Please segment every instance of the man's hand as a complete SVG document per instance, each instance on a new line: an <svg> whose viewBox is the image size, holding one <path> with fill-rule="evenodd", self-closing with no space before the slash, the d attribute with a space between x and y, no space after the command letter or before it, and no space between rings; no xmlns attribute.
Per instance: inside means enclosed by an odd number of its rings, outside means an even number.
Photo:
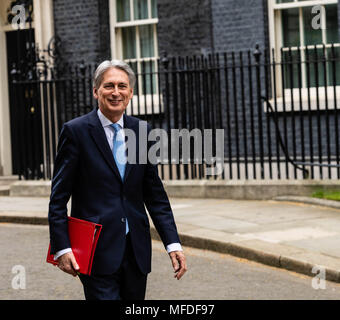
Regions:
<svg viewBox="0 0 340 320"><path fill-rule="evenodd" d="M79 267L74 256L73 252L67 252L58 258L58 266L61 270L74 276L77 276L77 272L79 271Z"/></svg>
<svg viewBox="0 0 340 320"><path fill-rule="evenodd" d="M178 280L182 277L187 270L186 259L182 251L173 251L169 253L169 255L174 269L175 275L174 277Z"/></svg>

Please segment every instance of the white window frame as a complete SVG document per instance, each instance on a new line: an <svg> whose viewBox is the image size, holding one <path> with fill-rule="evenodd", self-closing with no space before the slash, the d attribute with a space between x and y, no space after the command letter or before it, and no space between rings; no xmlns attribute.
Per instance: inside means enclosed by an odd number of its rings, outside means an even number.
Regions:
<svg viewBox="0 0 340 320"><path fill-rule="evenodd" d="M122 51L122 41L121 30L125 27L136 27L136 51L137 59L124 59L128 63L138 62L138 74L141 70L141 62L144 61L148 64L151 60L155 62L155 70L152 72L158 72L157 60L159 60L157 30L158 18L153 18L134 20L134 0L130 0L130 14L131 20L129 21L117 22L117 15L116 0L110 0L109 4L110 14L110 26L111 48L111 55L113 59L122 59L123 56ZM158 81L155 83L156 87L156 92L153 94L141 94L133 96L132 101L127 108L127 113L129 114L136 113L136 106L139 104L140 109L138 114L152 114L152 104L153 106L153 113L160 113L160 107L162 103L162 98L159 92ZM154 47L154 56L149 58L140 58L140 49L139 26L143 26L146 25L153 25ZM151 0L148 0L148 16L152 18L152 13ZM137 80L139 88L142 88L142 80L140 76Z"/></svg>
<svg viewBox="0 0 340 320"><path fill-rule="evenodd" d="M270 51L271 62L273 58L272 53L272 49L274 49L276 62L280 62L280 48L283 47L281 15L283 9L288 9L299 8L300 38L300 43L304 43L303 12L302 8L322 5L339 4L339 0L319 0L299 1L297 0L287 3L276 4L276 0L268 0L268 15L269 29ZM316 88L309 88L310 96L311 110L317 110L317 94L319 97L319 109L321 110L326 108L326 94L324 89L320 85L318 92ZM283 111L283 99L281 71L279 65L275 69L276 79L277 111ZM294 109L298 111L298 105L300 101L300 88L294 88L293 90L285 88L284 93L286 104L286 112L291 110L291 105L290 103L292 91L293 91L293 98L296 105ZM302 100L302 104L307 111L308 105L307 100L308 94L308 90L305 86L306 80L305 64L302 64L302 81L303 87L301 88ZM334 90L333 86L327 87L328 109L334 109ZM315 46L322 49L324 44L327 49L332 45L325 43L326 33L324 26L322 26L322 35L323 44L318 45ZM337 104L340 105L340 86L336 86L336 90ZM304 62L305 54L304 50L301 50L301 58ZM325 25L326 19L321 17L321 22ZM291 47L292 50L297 50L301 47ZM336 43L333 47L340 47L340 43ZM313 46L307 46L307 48L314 48L314 44ZM322 10L320 14L324 15L324 10ZM274 103L274 98L269 102ZM306 48L303 45L301 49ZM284 51L288 49L283 49ZM273 71L272 74L273 79Z"/></svg>

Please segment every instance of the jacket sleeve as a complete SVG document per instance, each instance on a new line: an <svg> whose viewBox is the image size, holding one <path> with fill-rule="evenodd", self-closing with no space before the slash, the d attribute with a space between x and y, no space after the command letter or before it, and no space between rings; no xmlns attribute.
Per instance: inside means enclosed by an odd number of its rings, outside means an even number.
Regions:
<svg viewBox="0 0 340 320"><path fill-rule="evenodd" d="M157 230L165 247L170 244L175 243L180 243L176 225L170 203L162 182L158 174L158 169L156 164L150 163L148 158L144 175L143 188L144 203ZM148 142L148 151L151 146L154 142ZM148 133L150 129L148 125Z"/></svg>
<svg viewBox="0 0 340 320"><path fill-rule="evenodd" d="M78 160L78 148L69 128L66 123L61 130L58 144L57 153L54 165L53 177L52 182L48 216L50 235L51 251L52 255L56 252L66 248L70 248L70 243L68 233L68 227L67 204L71 196L74 183Z"/></svg>

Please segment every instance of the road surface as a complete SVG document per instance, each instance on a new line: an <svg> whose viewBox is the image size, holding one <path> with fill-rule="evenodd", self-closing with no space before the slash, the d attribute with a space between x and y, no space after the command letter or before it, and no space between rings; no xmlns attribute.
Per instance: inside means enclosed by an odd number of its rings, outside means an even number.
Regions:
<svg viewBox="0 0 340 320"><path fill-rule="evenodd" d="M149 276L147 290L146 299L150 300L203 299L225 300L254 299L258 300L277 299L340 299L340 284L325 282L281 269L274 268L226 255L198 249L184 248L187 257L189 270L180 281L174 279L170 261L162 243L153 240L153 249L152 272ZM78 279L62 272L57 268L45 262L49 238L47 226L38 226L0 223L0 300L15 300L20 299L75 300L84 299L81 283ZM322 286L318 289L313 288Z"/></svg>

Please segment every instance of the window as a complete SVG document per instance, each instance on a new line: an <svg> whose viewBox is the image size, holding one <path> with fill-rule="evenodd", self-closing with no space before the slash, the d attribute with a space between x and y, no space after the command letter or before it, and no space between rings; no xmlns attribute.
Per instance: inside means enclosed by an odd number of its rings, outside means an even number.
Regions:
<svg viewBox="0 0 340 320"><path fill-rule="evenodd" d="M112 57L124 60L132 67L136 74L137 80L132 103L137 104L151 105L150 99L157 99L158 95L158 83L156 75L158 68L157 64L158 56L157 29L158 18L157 17L157 5L156 0L111 0L112 13L111 14L111 23L113 26L112 52ZM146 100L140 99L136 99L142 95ZM156 100L151 102L157 104Z"/></svg>
<svg viewBox="0 0 340 320"><path fill-rule="evenodd" d="M282 63L282 68L276 67L277 80L280 84L278 87L278 95L282 95L283 90L299 90L322 87L335 86L340 85L340 62L339 64L340 51L338 17L338 0L268 0L269 16L270 44L275 53L273 58L278 62Z"/></svg>

